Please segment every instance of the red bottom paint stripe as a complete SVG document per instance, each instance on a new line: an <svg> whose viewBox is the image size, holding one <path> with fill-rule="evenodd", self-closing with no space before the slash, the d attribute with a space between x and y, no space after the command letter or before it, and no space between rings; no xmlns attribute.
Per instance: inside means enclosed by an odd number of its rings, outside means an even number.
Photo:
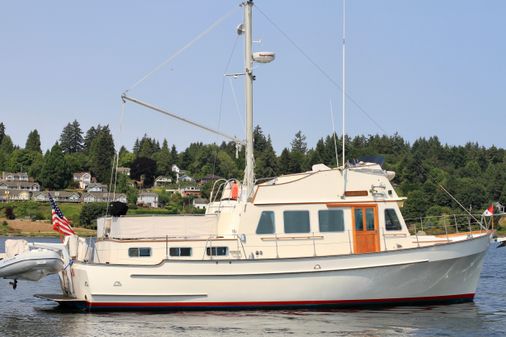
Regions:
<svg viewBox="0 0 506 337"><path fill-rule="evenodd" d="M95 308L134 307L141 308L143 307L160 308L164 307L169 308L213 308L268 307L288 307L321 306L328 306L337 305L335 306L378 304L386 304L407 303L447 301L470 300L474 299L474 293L465 294L436 296L400 298L374 299L344 300L320 300L298 301L266 301L244 302L85 302L89 308Z"/></svg>

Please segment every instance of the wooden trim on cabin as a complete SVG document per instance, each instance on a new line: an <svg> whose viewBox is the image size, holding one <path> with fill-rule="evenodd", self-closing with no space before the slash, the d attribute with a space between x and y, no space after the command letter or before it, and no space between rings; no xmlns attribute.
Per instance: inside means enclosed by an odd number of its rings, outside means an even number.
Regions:
<svg viewBox="0 0 506 337"><path fill-rule="evenodd" d="M346 196L351 197L368 196L369 194L370 193L366 190L351 190L349 191L345 191L344 194Z"/></svg>
<svg viewBox="0 0 506 337"><path fill-rule="evenodd" d="M315 239L316 240L320 240L324 239L324 235L318 235L314 236L287 236L267 237L262 237L261 240L264 241L280 241L299 240L311 240Z"/></svg>
<svg viewBox="0 0 506 337"><path fill-rule="evenodd" d="M365 205L369 206L384 203L395 203L403 201L405 199L396 199L394 200L389 200L367 201L341 201L343 202L335 201L331 201L309 202L284 202L276 203L272 202L262 203L252 203L256 206L261 206L284 205L303 205L324 204L328 207L350 207L360 205Z"/></svg>

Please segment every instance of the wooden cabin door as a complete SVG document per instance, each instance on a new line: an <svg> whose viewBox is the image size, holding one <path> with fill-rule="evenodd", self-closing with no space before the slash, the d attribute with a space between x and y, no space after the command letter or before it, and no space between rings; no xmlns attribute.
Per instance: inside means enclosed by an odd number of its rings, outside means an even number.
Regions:
<svg viewBox="0 0 506 337"><path fill-rule="evenodd" d="M352 207L352 214L354 229L354 252L357 254L373 252L377 252L380 251L379 233L378 223L377 206L361 206L359 207Z"/></svg>

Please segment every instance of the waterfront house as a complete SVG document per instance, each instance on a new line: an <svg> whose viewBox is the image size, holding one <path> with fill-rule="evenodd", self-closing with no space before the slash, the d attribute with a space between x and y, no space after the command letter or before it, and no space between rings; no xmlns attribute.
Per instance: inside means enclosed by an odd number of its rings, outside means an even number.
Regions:
<svg viewBox="0 0 506 337"><path fill-rule="evenodd" d="M126 167L117 167L116 172L120 174L123 174L127 176L130 176L130 168Z"/></svg>
<svg viewBox="0 0 506 337"><path fill-rule="evenodd" d="M116 194L105 192L86 192L88 193L84 193L82 197L82 201L86 203L91 202L111 202L116 201L124 203L127 203L127 198L126 194L122 193L116 193Z"/></svg>
<svg viewBox="0 0 506 337"><path fill-rule="evenodd" d="M35 192L40 191L40 185L36 182L25 181L13 180L3 180L1 181L0 182L0 190L24 190L32 192Z"/></svg>
<svg viewBox="0 0 506 337"><path fill-rule="evenodd" d="M179 193L184 197L192 196L195 197L200 198L201 196L201 189L195 186L187 186L179 189Z"/></svg>
<svg viewBox="0 0 506 337"><path fill-rule="evenodd" d="M16 190L6 189L1 191L0 192L0 200L3 201L23 201L30 200L31 196L31 192L30 191L22 190Z"/></svg>
<svg viewBox="0 0 506 337"><path fill-rule="evenodd" d="M162 176L158 176L155 180L154 185L155 187L159 187L166 186L172 183L172 179L170 177Z"/></svg>
<svg viewBox="0 0 506 337"><path fill-rule="evenodd" d="M85 189L87 185L91 183L92 177L90 173L88 172L77 172L73 174L73 181L78 182L79 184L79 188L84 190Z"/></svg>
<svg viewBox="0 0 506 337"><path fill-rule="evenodd" d="M0 180L11 181L24 181L28 182L30 179L27 173L25 172L17 172L13 173L11 172L7 172L3 171L2 174L1 178Z"/></svg>
<svg viewBox="0 0 506 337"><path fill-rule="evenodd" d="M209 202L207 199L203 198L195 198L192 203L194 208L201 209L206 209L207 206Z"/></svg>
<svg viewBox="0 0 506 337"><path fill-rule="evenodd" d="M89 183L86 187L86 192L107 192L108 190L108 186L104 184L98 183Z"/></svg>
<svg viewBox="0 0 506 337"><path fill-rule="evenodd" d="M205 184L212 181L217 181L215 180L221 179L221 177L216 175L210 174L202 178L197 180L197 183L201 185Z"/></svg>
<svg viewBox="0 0 506 337"><path fill-rule="evenodd" d="M140 192L138 196L136 204L140 206L145 206L153 208L158 208L158 196L156 193L150 192Z"/></svg>

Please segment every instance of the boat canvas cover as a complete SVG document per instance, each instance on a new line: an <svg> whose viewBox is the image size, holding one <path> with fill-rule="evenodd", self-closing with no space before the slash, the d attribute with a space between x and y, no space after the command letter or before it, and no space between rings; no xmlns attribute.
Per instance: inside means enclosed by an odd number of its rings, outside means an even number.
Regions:
<svg viewBox="0 0 506 337"><path fill-rule="evenodd" d="M155 216L133 217L124 217L112 219L109 237L117 239L136 239L162 237L186 237L207 236L216 232L217 224L217 215L206 215L204 216L167 216L159 217ZM99 220L98 224L103 226Z"/></svg>
<svg viewBox="0 0 506 337"><path fill-rule="evenodd" d="M7 258L11 258L17 255L29 250L28 243L26 240L17 240L9 239L5 241L5 248L6 256Z"/></svg>

